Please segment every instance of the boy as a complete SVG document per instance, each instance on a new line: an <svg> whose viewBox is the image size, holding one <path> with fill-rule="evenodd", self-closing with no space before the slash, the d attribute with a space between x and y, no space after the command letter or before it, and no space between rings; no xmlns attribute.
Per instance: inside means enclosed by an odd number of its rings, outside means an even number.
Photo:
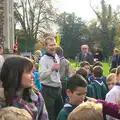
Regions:
<svg viewBox="0 0 120 120"><path fill-rule="evenodd" d="M90 73L90 64L86 61L84 61L80 63L80 67L82 67L86 69L88 76Z"/></svg>
<svg viewBox="0 0 120 120"><path fill-rule="evenodd" d="M92 102L86 102L82 104L81 104L76 108L72 111L68 117L68 120L103 120L102 108L102 104L98 103L97 104Z"/></svg>
<svg viewBox="0 0 120 120"><path fill-rule="evenodd" d="M92 75L92 66L86 61L84 61L80 63L80 67L85 68L87 72L87 73L88 81L89 79ZM91 82L90 80L89 82Z"/></svg>
<svg viewBox="0 0 120 120"><path fill-rule="evenodd" d="M98 61L93 64L93 68L97 66L99 66L103 68L102 62ZM106 86L107 88L106 81L106 77L103 75L101 78ZM94 78L92 75L90 78L89 76L89 81L93 82Z"/></svg>
<svg viewBox="0 0 120 120"><path fill-rule="evenodd" d="M91 86L91 90L93 87L94 91L94 96L90 96L93 94L88 91L87 95L90 97L97 98L95 99L100 99L104 100L107 93L107 89L102 79L103 73L103 68L99 66L97 66L93 68L93 73L94 81L88 86Z"/></svg>
<svg viewBox="0 0 120 120"><path fill-rule="evenodd" d="M75 108L81 103L83 103L86 95L87 89L87 83L85 79L81 76L77 74L73 75L72 78L71 76L67 82L67 88L66 92L68 97L69 97L69 103L65 104L61 111L60 112L58 116L57 120L67 120L67 118L70 113Z"/></svg>
<svg viewBox="0 0 120 120"><path fill-rule="evenodd" d="M107 82L108 90L111 90L113 87L115 83L116 79L116 74L112 73L110 74L109 74L107 78Z"/></svg>
<svg viewBox="0 0 120 120"><path fill-rule="evenodd" d="M56 54L59 56L60 60L60 78L62 85L62 95L64 103L65 103L66 95L66 86L68 78L70 77L72 72L72 68L70 63L63 55L63 51L62 47L58 46L56 48Z"/></svg>

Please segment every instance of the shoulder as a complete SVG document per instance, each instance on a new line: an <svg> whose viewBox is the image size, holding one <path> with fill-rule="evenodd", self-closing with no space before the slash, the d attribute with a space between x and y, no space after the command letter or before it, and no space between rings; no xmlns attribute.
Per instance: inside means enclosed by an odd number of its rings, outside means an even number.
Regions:
<svg viewBox="0 0 120 120"><path fill-rule="evenodd" d="M116 91L116 87L115 86L107 93L106 98L107 98L114 95Z"/></svg>
<svg viewBox="0 0 120 120"><path fill-rule="evenodd" d="M57 120L67 120L67 118L69 114L65 109L66 108L62 108L62 109L59 114Z"/></svg>
<svg viewBox="0 0 120 120"><path fill-rule="evenodd" d="M46 55L45 55L42 57L41 58L39 62L41 64L46 64L48 62L45 62L49 60L49 57Z"/></svg>

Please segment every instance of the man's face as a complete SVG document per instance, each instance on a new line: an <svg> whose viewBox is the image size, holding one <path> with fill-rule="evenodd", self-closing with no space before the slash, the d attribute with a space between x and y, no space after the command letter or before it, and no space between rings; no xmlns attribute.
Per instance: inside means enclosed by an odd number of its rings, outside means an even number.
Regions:
<svg viewBox="0 0 120 120"><path fill-rule="evenodd" d="M82 49L83 54L84 53L88 53L88 46L83 46Z"/></svg>
<svg viewBox="0 0 120 120"><path fill-rule="evenodd" d="M48 53L55 54L56 42L55 40L47 40L46 42L46 46L45 46Z"/></svg>

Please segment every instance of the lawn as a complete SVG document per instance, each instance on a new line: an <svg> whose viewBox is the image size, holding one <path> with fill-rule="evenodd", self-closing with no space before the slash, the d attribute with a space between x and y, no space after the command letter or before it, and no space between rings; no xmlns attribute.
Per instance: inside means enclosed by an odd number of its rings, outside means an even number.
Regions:
<svg viewBox="0 0 120 120"><path fill-rule="evenodd" d="M109 74L109 68L110 68L108 63L107 62L103 62L103 68L105 77L106 76ZM71 62L71 63L73 70L76 69L80 68L79 67L79 63L77 63L74 61L70 60Z"/></svg>

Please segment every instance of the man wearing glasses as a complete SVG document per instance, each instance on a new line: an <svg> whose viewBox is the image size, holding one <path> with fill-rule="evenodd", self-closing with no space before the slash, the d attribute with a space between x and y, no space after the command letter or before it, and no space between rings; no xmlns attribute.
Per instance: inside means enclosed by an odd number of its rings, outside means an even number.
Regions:
<svg viewBox="0 0 120 120"><path fill-rule="evenodd" d="M91 52L89 52L89 48L88 45L82 45L81 47L81 51L78 55L79 58L79 62L84 61L86 61L90 63L91 64L95 63L94 62L94 58Z"/></svg>

